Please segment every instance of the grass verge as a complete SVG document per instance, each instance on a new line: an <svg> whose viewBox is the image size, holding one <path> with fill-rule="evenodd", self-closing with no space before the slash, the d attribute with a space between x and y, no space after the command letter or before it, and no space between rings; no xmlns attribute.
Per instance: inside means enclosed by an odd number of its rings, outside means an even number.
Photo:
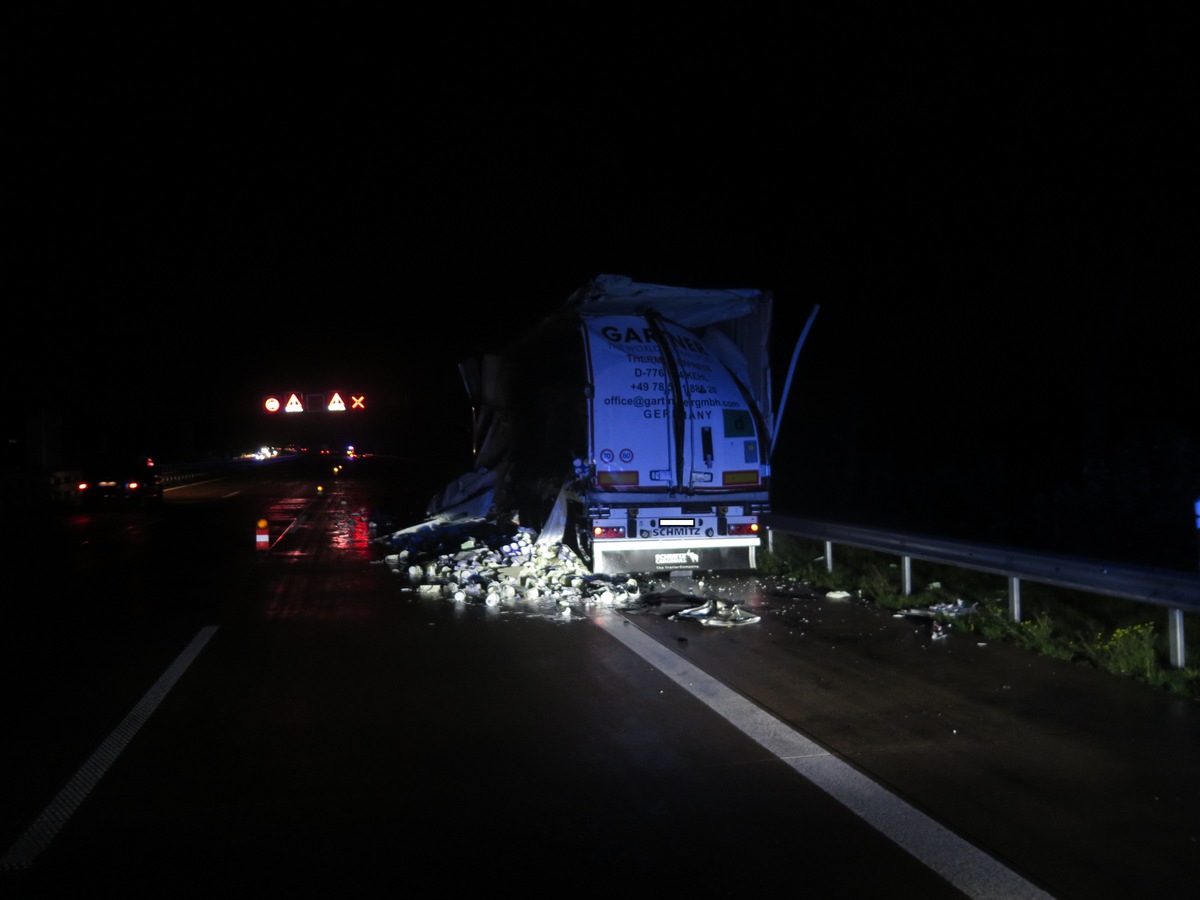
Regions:
<svg viewBox="0 0 1200 900"><path fill-rule="evenodd" d="M773 549L759 555L760 573L790 577L827 590L844 590L864 600L892 610L932 607L961 601L975 609L970 615L953 617L957 623L991 642L1007 642L1040 654L1107 671L1191 700L1200 700L1200 668L1172 666L1169 660L1167 610L1134 601L1066 590L1022 580L1021 622L1014 622L1008 613L1007 579L998 575L912 560L912 595L905 595L901 560L888 554L841 545L834 547L832 571L827 570L823 543L777 533L773 537ZM1200 659L1200 617L1185 613L1185 660Z"/></svg>

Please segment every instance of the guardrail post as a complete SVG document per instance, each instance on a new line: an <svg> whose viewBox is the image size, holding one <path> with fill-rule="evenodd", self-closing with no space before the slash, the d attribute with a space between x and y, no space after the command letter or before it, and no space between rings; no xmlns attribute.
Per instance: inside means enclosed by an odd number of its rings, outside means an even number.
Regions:
<svg viewBox="0 0 1200 900"><path fill-rule="evenodd" d="M903 587L903 592L905 596L911 596L912 592L912 561L911 557L906 555L902 557Z"/></svg>
<svg viewBox="0 0 1200 900"><path fill-rule="evenodd" d="M833 541L825 541L825 558L827 573L833 573Z"/></svg>
<svg viewBox="0 0 1200 900"><path fill-rule="evenodd" d="M1021 622L1020 579L1011 575L1008 579L1009 588L1008 592L1009 596L1009 609L1010 617L1013 622Z"/></svg>
<svg viewBox="0 0 1200 900"><path fill-rule="evenodd" d="M1179 608L1169 608L1168 613L1168 637L1170 661L1173 667L1183 669L1186 665L1185 632L1183 618L1183 610Z"/></svg>

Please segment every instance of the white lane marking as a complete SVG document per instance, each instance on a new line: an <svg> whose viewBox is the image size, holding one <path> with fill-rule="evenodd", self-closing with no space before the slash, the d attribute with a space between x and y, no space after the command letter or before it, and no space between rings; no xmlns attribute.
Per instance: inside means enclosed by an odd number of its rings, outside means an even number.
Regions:
<svg viewBox="0 0 1200 900"><path fill-rule="evenodd" d="M670 650L623 617L602 608L592 620L702 702L946 880L972 898L1003 900L1052 897L991 857L879 785Z"/></svg>
<svg viewBox="0 0 1200 900"><path fill-rule="evenodd" d="M93 753L50 803L0 858L0 869L23 869L31 866L39 853L46 848L129 742L217 630L217 626L207 626L200 630L187 647L125 718Z"/></svg>

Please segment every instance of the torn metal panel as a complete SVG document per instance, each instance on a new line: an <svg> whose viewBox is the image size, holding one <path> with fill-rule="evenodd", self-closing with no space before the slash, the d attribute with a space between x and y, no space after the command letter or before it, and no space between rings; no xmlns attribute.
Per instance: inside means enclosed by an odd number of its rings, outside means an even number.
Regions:
<svg viewBox="0 0 1200 900"><path fill-rule="evenodd" d="M758 623L762 617L744 611L738 604L729 604L719 599L710 599L701 605L680 611L670 616L670 620L685 619L697 620L702 626L717 627L735 626Z"/></svg>

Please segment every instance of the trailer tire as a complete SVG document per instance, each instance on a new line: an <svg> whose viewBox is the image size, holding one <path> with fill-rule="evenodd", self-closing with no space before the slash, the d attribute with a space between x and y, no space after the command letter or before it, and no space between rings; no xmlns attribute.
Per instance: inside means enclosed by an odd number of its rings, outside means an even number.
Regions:
<svg viewBox="0 0 1200 900"><path fill-rule="evenodd" d="M568 545L584 565L591 569L594 561L593 544L590 521L578 508L571 508L568 514L567 526L565 530L565 538Z"/></svg>

